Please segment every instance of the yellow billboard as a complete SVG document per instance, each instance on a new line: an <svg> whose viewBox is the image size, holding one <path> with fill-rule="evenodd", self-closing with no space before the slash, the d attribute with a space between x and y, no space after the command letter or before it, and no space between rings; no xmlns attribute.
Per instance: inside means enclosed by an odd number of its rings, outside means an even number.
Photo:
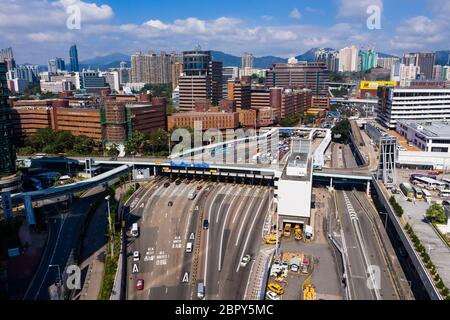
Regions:
<svg viewBox="0 0 450 320"><path fill-rule="evenodd" d="M394 87L396 86L396 82L390 81L361 81L360 84L360 90L376 90L379 88L377 87L386 86L390 86Z"/></svg>

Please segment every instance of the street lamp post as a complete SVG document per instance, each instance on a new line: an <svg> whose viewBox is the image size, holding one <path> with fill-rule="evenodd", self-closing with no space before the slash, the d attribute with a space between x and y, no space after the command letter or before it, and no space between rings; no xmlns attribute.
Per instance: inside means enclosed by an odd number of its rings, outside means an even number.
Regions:
<svg viewBox="0 0 450 320"><path fill-rule="evenodd" d="M114 254L114 241L112 224L111 213L110 204L110 200L111 196L109 195L105 197L105 201L107 202L108 216L109 225L110 233L110 240L111 256L115 255Z"/></svg>

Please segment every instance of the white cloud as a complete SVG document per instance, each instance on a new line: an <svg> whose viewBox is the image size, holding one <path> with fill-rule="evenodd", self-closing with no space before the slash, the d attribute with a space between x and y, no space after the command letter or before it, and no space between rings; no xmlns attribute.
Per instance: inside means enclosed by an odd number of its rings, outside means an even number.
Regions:
<svg viewBox="0 0 450 320"><path fill-rule="evenodd" d="M301 19L302 15L299 10L298 8L294 8L290 13L289 16L290 18L298 20Z"/></svg>
<svg viewBox="0 0 450 320"><path fill-rule="evenodd" d="M81 18L83 22L102 21L111 19L114 15L112 8L106 4L98 5L95 3L90 3L78 0L60 0L53 3L54 6L61 7L65 10L71 6L76 6L80 8L81 12Z"/></svg>
<svg viewBox="0 0 450 320"><path fill-rule="evenodd" d="M383 7L383 0L357 0L359 1L351 0L339 0L338 13L337 18L367 17L367 7L374 5L378 6L382 11Z"/></svg>
<svg viewBox="0 0 450 320"><path fill-rule="evenodd" d="M269 22L273 20L273 16L268 15L265 15L261 16L261 19L265 21Z"/></svg>

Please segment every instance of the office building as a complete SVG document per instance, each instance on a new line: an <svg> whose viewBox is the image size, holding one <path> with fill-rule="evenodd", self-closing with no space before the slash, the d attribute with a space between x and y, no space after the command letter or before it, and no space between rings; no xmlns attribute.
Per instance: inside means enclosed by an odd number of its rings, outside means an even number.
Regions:
<svg viewBox="0 0 450 320"><path fill-rule="evenodd" d="M215 129L223 130L230 129L235 129L239 127L239 112L186 112L184 113L179 113L168 116L167 120L168 122L168 130L175 128L179 128L184 127L189 128L193 128L196 121L202 122L202 130Z"/></svg>
<svg viewBox="0 0 450 320"><path fill-rule="evenodd" d="M34 83L38 82L39 78L39 70L37 65L18 65L13 71L14 77L12 78L22 79L20 80L25 80L30 83Z"/></svg>
<svg viewBox="0 0 450 320"><path fill-rule="evenodd" d="M267 73L266 82L266 87L277 87L293 89L302 89L306 88L312 90L314 96L327 96L328 92L329 72L324 62L298 62L291 64L287 63L274 64Z"/></svg>
<svg viewBox="0 0 450 320"><path fill-rule="evenodd" d="M6 71L10 71L14 69L16 66L12 48L8 48L4 49L1 49L0 52L0 63L3 63L3 61L6 65Z"/></svg>
<svg viewBox="0 0 450 320"><path fill-rule="evenodd" d="M218 106L219 102L222 98L222 92L223 88L222 79L222 69L223 67L221 62L212 61L211 51L194 50L183 52L183 75L179 77L180 99L179 107L181 111L189 111L194 109L196 99L208 99L214 106Z"/></svg>
<svg viewBox="0 0 450 320"><path fill-rule="evenodd" d="M223 87L223 98L228 98L228 81L233 80L235 80L239 78L239 68L237 67L223 67L222 73Z"/></svg>
<svg viewBox="0 0 450 320"><path fill-rule="evenodd" d="M143 54L139 51L131 56L131 82L134 83L159 84L169 84L172 80L172 55L162 52L158 54L150 52L146 54Z"/></svg>
<svg viewBox="0 0 450 320"><path fill-rule="evenodd" d="M420 72L425 78L425 79L429 80L433 79L433 68L435 64L436 55L435 52L419 52L415 53L408 53L404 55L402 63L408 66L413 65L420 68Z"/></svg>
<svg viewBox="0 0 450 320"><path fill-rule="evenodd" d="M71 46L69 50L70 64L70 70L73 72L78 72L80 71L79 68L78 53L76 45L75 44Z"/></svg>
<svg viewBox="0 0 450 320"><path fill-rule="evenodd" d="M65 64L64 59L60 58L53 58L55 59L50 59L48 62L48 72L52 74L57 74L65 70Z"/></svg>
<svg viewBox="0 0 450 320"><path fill-rule="evenodd" d="M111 92L116 92L117 94L120 90L119 71L112 70L114 71L100 72L99 71L99 76L105 78L105 81L111 90Z"/></svg>
<svg viewBox="0 0 450 320"><path fill-rule="evenodd" d="M359 71L359 50L354 46L350 47L348 47L344 48L339 51L339 71L342 72L355 72Z"/></svg>
<svg viewBox="0 0 450 320"><path fill-rule="evenodd" d="M378 96L377 117L378 121L388 128L395 129L399 121L433 121L450 119L450 89L444 88L406 88L380 87L378 90Z"/></svg>
<svg viewBox="0 0 450 320"><path fill-rule="evenodd" d="M359 71L365 72L375 68L377 67L378 59L378 55L374 50L370 49L366 52L367 51L360 51L359 54L359 62L360 66L359 67Z"/></svg>
<svg viewBox="0 0 450 320"><path fill-rule="evenodd" d="M80 73L80 88L86 92L87 93L100 94L103 90L107 90L111 88L109 86L106 82L106 81L105 77L100 76L100 71L86 70L83 69Z"/></svg>
<svg viewBox="0 0 450 320"><path fill-rule="evenodd" d="M10 115L11 111L8 102L9 92L7 84L6 74L7 70L7 64L2 62L0 65L0 178L12 175L15 173L15 152L12 141L13 135L13 131L10 119Z"/></svg>
<svg viewBox="0 0 450 320"><path fill-rule="evenodd" d="M401 136L405 137L407 141L422 150L422 151L436 153L450 153L450 126L449 122L445 121L426 122L422 121L409 121L405 120L403 121L398 121L397 124L396 130Z"/></svg>
<svg viewBox="0 0 450 320"><path fill-rule="evenodd" d="M250 109L251 105L251 77L244 77L240 80L229 80L227 87L227 99L236 101L236 107L239 109Z"/></svg>

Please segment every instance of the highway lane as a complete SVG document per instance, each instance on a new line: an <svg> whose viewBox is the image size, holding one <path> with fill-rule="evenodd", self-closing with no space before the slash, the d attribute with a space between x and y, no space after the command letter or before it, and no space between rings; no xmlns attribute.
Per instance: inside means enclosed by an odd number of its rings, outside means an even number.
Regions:
<svg viewBox="0 0 450 320"><path fill-rule="evenodd" d="M336 191L337 201L342 234L342 239L344 250L344 259L346 264L348 275L347 283L349 290L351 300L387 300L398 299L394 286L388 274L386 263L384 260L382 250L373 232L372 226L369 219L360 204L349 191ZM369 270L378 270L376 277L369 277ZM375 267L376 269L369 269Z"/></svg>
<svg viewBox="0 0 450 320"><path fill-rule="evenodd" d="M223 185L217 192L209 197L206 206L206 215L210 222L210 228L202 234L202 247L200 255L201 265L200 275L203 277L198 281L204 281L206 289L206 299L225 299L238 300L244 298L252 262L244 269L239 266L242 258L246 253L254 256L262 242L261 232L268 209L271 197L271 192L269 188L262 187Z"/></svg>
<svg viewBox="0 0 450 320"><path fill-rule="evenodd" d="M99 195L105 189L102 187L96 187L83 195L81 199L75 201L70 211L65 214L56 214L48 218L49 235L48 244L34 277L24 297L27 300L47 300L50 298L48 288L55 283L59 276L57 265L59 266L61 274L63 273L72 250L76 248L80 236L81 226L89 209L90 205L94 203Z"/></svg>
<svg viewBox="0 0 450 320"><path fill-rule="evenodd" d="M169 299L189 299L192 294L190 285L192 257L195 253L186 253L186 242L194 241L197 236L197 231L200 211L197 203L201 202L204 196L209 190L204 183L195 182L187 184L183 183L178 186L173 182L167 189L163 187L165 180L155 187L155 191L143 196L141 200L144 205L138 223L140 227L140 236L130 242L128 265L129 278L128 285L128 299L150 300ZM194 200L188 200L189 192L196 190L200 184L202 189ZM136 285L137 278L143 278L145 290L137 292ZM135 249L140 252L140 261L133 263L132 253ZM133 268L136 263L139 272L133 273ZM187 271L187 282L182 282ZM173 206L168 205L169 201L173 202ZM193 232L194 240L190 239Z"/></svg>

